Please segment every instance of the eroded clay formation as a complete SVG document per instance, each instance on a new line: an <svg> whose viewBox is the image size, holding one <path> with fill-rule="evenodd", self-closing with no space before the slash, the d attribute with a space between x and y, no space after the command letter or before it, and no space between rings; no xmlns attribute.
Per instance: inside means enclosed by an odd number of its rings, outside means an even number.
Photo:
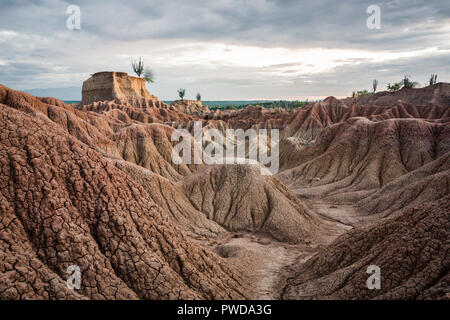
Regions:
<svg viewBox="0 0 450 320"><path fill-rule="evenodd" d="M442 83L420 89L403 89L395 93L382 92L369 97L338 99L331 97L294 111L269 110L256 106L229 112L212 112L198 104L192 106L166 105L148 93L142 80L117 72L96 73L83 84L83 101L79 106L68 105L54 98L39 98L0 85L0 299L291 299L449 299L450 239L450 84ZM261 176L259 164L224 165L176 164L171 160L172 134L178 127L192 131L195 121L201 121L205 128L214 128L225 134L226 129L275 128L280 130L280 170L275 176ZM381 288L375 291L366 287L367 267L377 265L381 271ZM66 269L75 264L83 273L80 289L69 288L66 281L70 276Z"/></svg>

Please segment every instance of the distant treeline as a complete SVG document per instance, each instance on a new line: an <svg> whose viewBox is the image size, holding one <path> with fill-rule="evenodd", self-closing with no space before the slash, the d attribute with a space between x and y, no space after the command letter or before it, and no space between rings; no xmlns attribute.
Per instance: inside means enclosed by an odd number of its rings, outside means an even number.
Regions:
<svg viewBox="0 0 450 320"><path fill-rule="evenodd" d="M248 106L253 106L257 105L262 106L269 109L278 108L282 108L287 110L291 110L305 107L308 103L313 102L308 100L302 101L296 100L294 101L281 100L277 101L216 101L218 102L212 101L204 101L203 104L208 106L210 110L235 110L242 109Z"/></svg>

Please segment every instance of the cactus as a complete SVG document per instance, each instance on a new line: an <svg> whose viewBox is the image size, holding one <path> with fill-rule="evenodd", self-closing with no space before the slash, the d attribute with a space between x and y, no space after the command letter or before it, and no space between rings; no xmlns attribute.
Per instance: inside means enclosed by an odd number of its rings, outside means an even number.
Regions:
<svg viewBox="0 0 450 320"><path fill-rule="evenodd" d="M374 79L376 80L373 80L373 92L375 93L377 89L378 84L378 80Z"/></svg>
<svg viewBox="0 0 450 320"><path fill-rule="evenodd" d="M431 76L429 80L429 85L433 85L437 83L437 74L431 74Z"/></svg>
<svg viewBox="0 0 450 320"><path fill-rule="evenodd" d="M138 61L132 60L131 64L134 71L138 76L140 78L144 73L144 63L141 57L140 56Z"/></svg>

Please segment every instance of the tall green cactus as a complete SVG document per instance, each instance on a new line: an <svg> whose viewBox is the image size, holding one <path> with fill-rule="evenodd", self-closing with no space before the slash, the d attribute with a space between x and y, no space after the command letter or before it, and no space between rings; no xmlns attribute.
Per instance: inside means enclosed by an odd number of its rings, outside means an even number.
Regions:
<svg viewBox="0 0 450 320"><path fill-rule="evenodd" d="M436 84L437 82L437 74L431 74L431 76L429 80L429 84L432 85Z"/></svg>

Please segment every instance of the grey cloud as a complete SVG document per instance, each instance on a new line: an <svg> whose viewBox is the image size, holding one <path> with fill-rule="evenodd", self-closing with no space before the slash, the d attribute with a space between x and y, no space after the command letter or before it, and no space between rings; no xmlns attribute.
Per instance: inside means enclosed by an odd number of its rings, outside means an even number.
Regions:
<svg viewBox="0 0 450 320"><path fill-rule="evenodd" d="M156 0L143 2L138 0L114 1L6 0L1 3L0 30L13 30L18 34L3 41L0 32L0 82L18 89L63 86L79 86L89 74L99 70L117 70L130 72L128 55L157 55L158 49L179 44L189 44L193 46L198 42L224 43L228 45L250 45L264 47L361 49L370 51L403 52L435 47L450 50L450 2L441 0L377 1L381 8L382 30L370 30L366 28L366 7L374 2L370 0L329 1L323 0L286 0L212 1ZM199 61L189 66L172 66L163 62L153 65L159 79L150 89L165 99L173 98L179 86L185 86L193 92L203 91L206 98L236 99L271 98L330 94L343 96L354 90L367 88L372 78L379 78L380 84L395 81L406 73L423 82L430 72L438 73L439 79L450 79L447 52L424 57L406 58L376 64L366 60L350 58L337 61L345 64L325 73L297 76L295 68L301 66L312 66L307 62L270 65L259 68L246 68L223 65L219 59L212 70ZM82 29L77 32L66 29L66 8L70 3L81 6ZM173 57L178 54L174 48Z"/></svg>
<svg viewBox="0 0 450 320"><path fill-rule="evenodd" d="M421 1L417 0L403 1L383 1L379 3L381 8L382 30L367 30L366 25L367 14L366 9L374 1L360 0L338 1L315 0L291 1L259 0L243 1L187 1L179 0L165 1L157 0L141 2L136 0L120 1L95 1L81 0L76 2L82 9L82 32L87 32L100 38L133 41L151 38L158 39L183 39L214 40L270 46L279 45L294 47L310 46L331 47L347 47L370 48L374 50L402 48L406 45L413 47L422 47L439 44L441 39L438 33L440 27L450 23L450 3L440 0ZM12 25L21 30L29 32L40 32L47 35L56 32L62 32L65 27L65 9L70 3L69 1L43 0L26 5L24 1L7 1L0 15L0 28L6 29ZM401 30L406 27L410 27L411 31L404 35Z"/></svg>

